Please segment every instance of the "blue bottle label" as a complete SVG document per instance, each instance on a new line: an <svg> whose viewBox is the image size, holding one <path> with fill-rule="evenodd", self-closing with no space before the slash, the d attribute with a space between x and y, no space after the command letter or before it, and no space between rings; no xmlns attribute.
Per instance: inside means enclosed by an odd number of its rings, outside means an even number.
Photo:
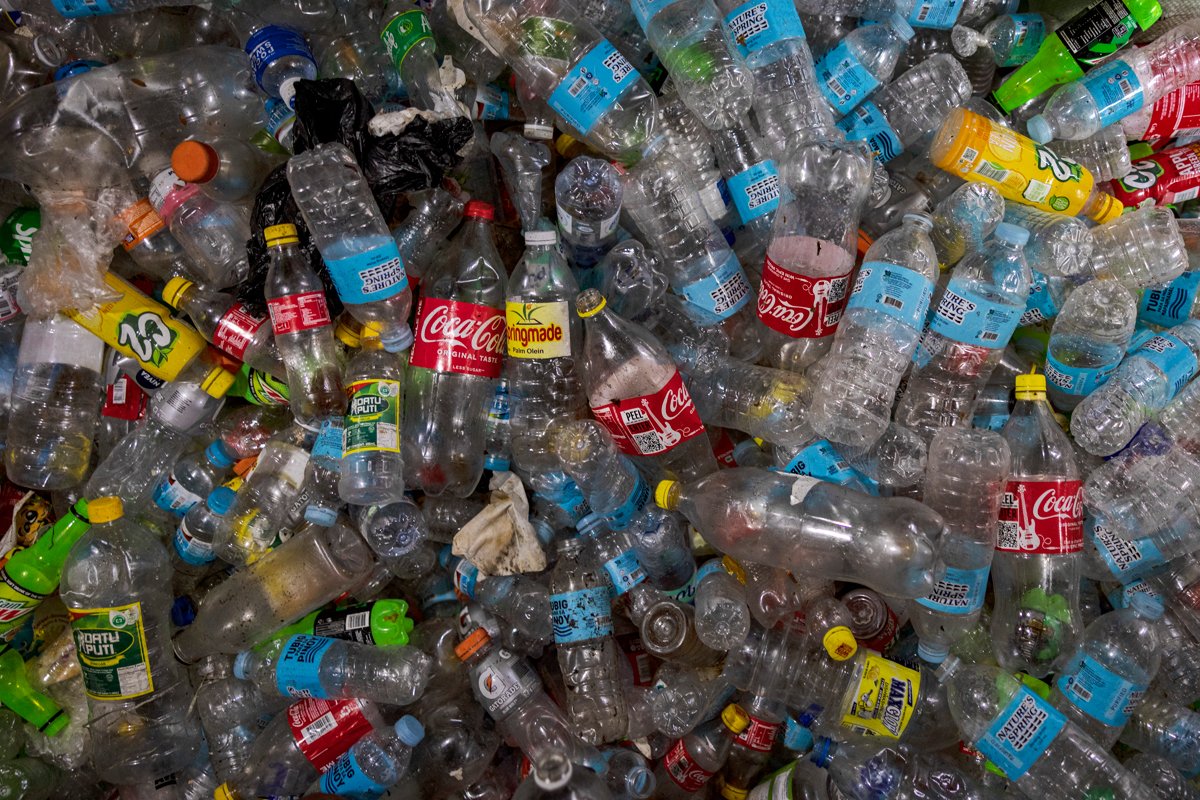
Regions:
<svg viewBox="0 0 1200 800"><path fill-rule="evenodd" d="M746 305L752 293L749 282L735 254L729 250L727 259L707 276L677 290L689 302L688 311L702 324L715 324L733 315Z"/></svg>
<svg viewBox="0 0 1200 800"><path fill-rule="evenodd" d="M453 575L453 583L456 591L463 596L473 600L480 570L473 563L464 558L456 565Z"/></svg>
<svg viewBox="0 0 1200 800"><path fill-rule="evenodd" d="M1113 726L1124 725L1146 691L1147 685L1134 683L1113 672L1087 654L1082 654L1071 666L1060 673L1056 686L1070 702L1090 717L1106 725Z"/></svg>
<svg viewBox="0 0 1200 800"><path fill-rule="evenodd" d="M836 126L843 131L849 140L865 141L872 149L876 159L882 163L887 163L901 154L904 150L903 145L878 106L870 101L866 101L838 121Z"/></svg>
<svg viewBox="0 0 1200 800"><path fill-rule="evenodd" d="M605 515L612 530L622 530L629 526L633 520L644 508L650 497L650 488L646 481L638 473L635 486L631 490L629 494L619 507Z"/></svg>
<svg viewBox="0 0 1200 800"><path fill-rule="evenodd" d="M172 542L175 551L180 560L190 565L201 566L214 562L216 558L211 544L195 539L188 528L185 518L177 529L173 537Z"/></svg>
<svg viewBox="0 0 1200 800"><path fill-rule="evenodd" d="M1170 385L1170 398L1178 393L1191 379L1197 371L1197 358L1185 343L1170 333L1160 333L1149 340L1138 350L1137 355L1152 363L1165 374Z"/></svg>
<svg viewBox="0 0 1200 800"><path fill-rule="evenodd" d="M824 56L816 66L819 88L839 116L843 116L862 102L880 86L880 82L861 62L853 52L847 42L844 41Z"/></svg>
<svg viewBox="0 0 1200 800"><path fill-rule="evenodd" d="M1065 715L1021 685L1005 708L975 745L978 750L1004 772L1010 780L1018 780L1026 773L1051 744L1066 723Z"/></svg>
<svg viewBox="0 0 1200 800"><path fill-rule="evenodd" d="M1150 324L1166 327L1171 327L1188 319L1200 285L1200 271L1184 273L1165 286L1146 289L1143 293L1139 302L1138 321L1145 324Z"/></svg>
<svg viewBox="0 0 1200 800"><path fill-rule="evenodd" d="M52 0L52 4L58 13L67 18L71 18L112 14L117 13L107 0Z"/></svg>
<svg viewBox="0 0 1200 800"><path fill-rule="evenodd" d="M603 564L603 569L610 581L615 596L622 595L646 579L646 574L634 550L628 550Z"/></svg>
<svg viewBox="0 0 1200 800"><path fill-rule="evenodd" d="M554 637L557 644L567 644L612 635L611 603L607 587L596 587L572 592L551 594L552 621Z"/></svg>
<svg viewBox="0 0 1200 800"><path fill-rule="evenodd" d="M1025 309L1019 321L1019 325L1032 325L1055 318L1060 310L1050 289L1047 276L1035 270L1032 270L1033 281L1031 285L1030 294L1027 300Z"/></svg>
<svg viewBox="0 0 1200 800"><path fill-rule="evenodd" d="M747 59L771 45L787 39L805 39L805 31L794 4L791 0L751 0L740 5L726 15L724 21L726 29L742 57Z"/></svg>
<svg viewBox="0 0 1200 800"><path fill-rule="evenodd" d="M380 784L368 777L355 757L354 749L351 749L336 760L321 776L319 786L323 793L351 798L376 797L387 791L388 787Z"/></svg>
<svg viewBox="0 0 1200 800"><path fill-rule="evenodd" d="M945 573L926 597L917 599L917 603L933 610L955 615L965 615L975 612L982 607L990 570L990 566L973 569L947 568Z"/></svg>
<svg viewBox="0 0 1200 800"><path fill-rule="evenodd" d="M544 492L538 493L538 497L542 497L553 503L561 509L574 524L593 511L577 484L563 473L558 473L561 478L556 487L548 493Z"/></svg>
<svg viewBox="0 0 1200 800"><path fill-rule="evenodd" d="M1021 309L995 302L979 296L963 286L963 282L952 279L939 304L930 322L929 331L956 342L993 349L1000 349L1006 346L1018 326Z"/></svg>
<svg viewBox="0 0 1200 800"><path fill-rule="evenodd" d="M335 460L340 460L343 455L343 441L344 435L343 426L326 419L322 424L312 448L311 454L312 458L323 458Z"/></svg>
<svg viewBox="0 0 1200 800"><path fill-rule="evenodd" d="M729 178L727 184L734 205L743 224L775 211L780 204L780 180L775 163L771 160L764 160Z"/></svg>
<svg viewBox="0 0 1200 800"><path fill-rule="evenodd" d="M1056 358L1052 350L1047 350L1045 373L1047 382L1063 393L1073 396L1084 397L1106 382L1120 363L1119 359L1110 364L1098 367L1078 367L1066 365Z"/></svg>
<svg viewBox="0 0 1200 800"><path fill-rule="evenodd" d="M551 108L573 127L585 135L590 133L600 118L606 114L637 81L638 75L631 63L608 40L602 40L586 53L566 75L547 100Z"/></svg>
<svg viewBox="0 0 1200 800"><path fill-rule="evenodd" d="M1101 128L1105 128L1142 108L1144 100L1143 88L1133 68L1126 61L1118 59L1092 70L1081 81L1083 87L1093 98L1098 108Z"/></svg>
<svg viewBox="0 0 1200 800"><path fill-rule="evenodd" d="M1156 335L1155 331L1149 328L1140 326L1135 328L1129 343L1126 348L1126 354L1129 355L1139 350L1142 346Z"/></svg>
<svg viewBox="0 0 1200 800"><path fill-rule="evenodd" d="M179 517L183 517L202 498L184 487L178 482L172 472L162 479L155 489L153 495L153 502L162 510Z"/></svg>
<svg viewBox="0 0 1200 800"><path fill-rule="evenodd" d="M1099 520L1093 520L1087 529L1097 553L1105 563L1112 575L1124 584L1154 573L1167 561L1159 549L1148 537L1130 540L1117 536Z"/></svg>
<svg viewBox="0 0 1200 800"><path fill-rule="evenodd" d="M284 644L279 654L275 672L277 690L282 694L295 697L327 698L327 694L322 687L319 676L321 659L336 640L329 638L298 634L290 637Z"/></svg>
<svg viewBox="0 0 1200 800"><path fill-rule="evenodd" d="M846 485L856 479L856 472L836 451L833 445L822 438L808 445L797 453L781 471L789 474L809 476L841 485Z"/></svg>
<svg viewBox="0 0 1200 800"><path fill-rule="evenodd" d="M871 261L863 264L859 269L847 308L848 312L855 309L874 310L895 318L917 331L921 331L932 295L933 283L930 279L911 269L888 263Z"/></svg>
<svg viewBox="0 0 1200 800"><path fill-rule="evenodd" d="M257 83L262 88L262 80L267 67L279 59L288 56L299 56L315 64L315 59L305 39L300 33L280 26L270 25L259 30L250 37L245 46L245 51L249 57Z"/></svg>
<svg viewBox="0 0 1200 800"><path fill-rule="evenodd" d="M390 239L385 243L358 254L338 259L325 259L331 278L340 297L344 304L364 304L374 301L387 299L405 290L409 284L400 253L395 242Z"/></svg>
<svg viewBox="0 0 1200 800"><path fill-rule="evenodd" d="M1014 27L1014 36L1012 48L1000 66L1005 67L1017 66L1023 64L1032 59L1040 48L1046 36L1045 20L1039 13L1009 15Z"/></svg>
<svg viewBox="0 0 1200 800"><path fill-rule="evenodd" d="M918 0L908 18L909 24L915 27L920 27L940 29L948 29L953 27L959 18L965 0Z"/></svg>

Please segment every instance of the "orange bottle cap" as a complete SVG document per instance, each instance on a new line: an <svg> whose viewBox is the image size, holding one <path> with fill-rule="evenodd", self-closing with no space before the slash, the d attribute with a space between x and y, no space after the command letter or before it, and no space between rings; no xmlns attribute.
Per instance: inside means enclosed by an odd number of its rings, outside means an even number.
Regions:
<svg viewBox="0 0 1200 800"><path fill-rule="evenodd" d="M181 180L193 183L203 183L211 180L216 175L219 163L218 154L210 145L198 141L190 140L178 144L172 154L172 168Z"/></svg>

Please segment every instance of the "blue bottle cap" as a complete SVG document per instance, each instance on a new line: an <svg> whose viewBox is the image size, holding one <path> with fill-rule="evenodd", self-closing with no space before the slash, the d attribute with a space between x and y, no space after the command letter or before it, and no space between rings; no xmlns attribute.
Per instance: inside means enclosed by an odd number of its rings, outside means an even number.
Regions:
<svg viewBox="0 0 1200 800"><path fill-rule="evenodd" d="M231 508L236 494L232 489L223 486L215 489L211 492L206 501L208 507L214 514L223 515Z"/></svg>
<svg viewBox="0 0 1200 800"><path fill-rule="evenodd" d="M807 752L812 749L814 742L812 734L809 728L801 724L789 716L785 722L784 744L788 749L798 752Z"/></svg>
<svg viewBox="0 0 1200 800"><path fill-rule="evenodd" d="M939 665L946 659L949 654L949 646L943 643L920 640L917 648L918 654L922 660L934 665Z"/></svg>
<svg viewBox="0 0 1200 800"><path fill-rule="evenodd" d="M423 738L425 734L424 728L420 721L410 715L405 715L398 720L394 725L395 732L400 740L406 745L410 747L415 747Z"/></svg>
<svg viewBox="0 0 1200 800"><path fill-rule="evenodd" d="M241 680L247 679L247 668L251 653L248 651L244 651L237 654L234 660L233 667L233 672L235 677Z"/></svg>
<svg viewBox="0 0 1200 800"><path fill-rule="evenodd" d="M305 520L315 525L322 527L331 527L336 520L338 510L314 505L308 505L304 513Z"/></svg>
<svg viewBox="0 0 1200 800"><path fill-rule="evenodd" d="M408 349L412 345L414 338L411 327L405 326L394 334L388 337L380 337L385 350L390 353L394 353L401 352Z"/></svg>
<svg viewBox="0 0 1200 800"><path fill-rule="evenodd" d="M824 768L830 763L831 759L837 748L837 744L827 737L821 737L816 743L809 760L818 766Z"/></svg>
<svg viewBox="0 0 1200 800"><path fill-rule="evenodd" d="M234 462L231 452L227 445L220 439L212 441L205 451L205 456L213 465L223 469L231 467Z"/></svg>
<svg viewBox="0 0 1200 800"><path fill-rule="evenodd" d="M172 623L179 627L185 627L189 625L194 621L197 609L193 600L189 597L185 595L176 598L170 611Z"/></svg>
<svg viewBox="0 0 1200 800"><path fill-rule="evenodd" d="M1163 616L1164 608L1161 598L1154 597L1145 592L1136 591L1128 593L1128 603L1130 607L1143 617L1152 620L1157 620Z"/></svg>
<svg viewBox="0 0 1200 800"><path fill-rule="evenodd" d="M1038 114L1029 120L1026 124L1028 134L1034 141L1040 144L1045 144L1049 142L1053 139L1053 132L1048 122L1042 114Z"/></svg>
<svg viewBox="0 0 1200 800"><path fill-rule="evenodd" d="M1022 248L1027 242L1029 238L1029 231L1023 227L1014 224L1001 222L996 228L994 235L997 238L1015 245Z"/></svg>

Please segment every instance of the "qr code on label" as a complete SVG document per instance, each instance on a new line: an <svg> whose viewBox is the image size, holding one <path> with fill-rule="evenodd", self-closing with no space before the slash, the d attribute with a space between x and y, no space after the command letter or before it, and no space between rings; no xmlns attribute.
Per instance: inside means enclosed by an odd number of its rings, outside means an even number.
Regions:
<svg viewBox="0 0 1200 800"><path fill-rule="evenodd" d="M666 449L661 440L657 432L650 432L646 433L634 433L633 438L636 446L643 455L650 455L659 453Z"/></svg>

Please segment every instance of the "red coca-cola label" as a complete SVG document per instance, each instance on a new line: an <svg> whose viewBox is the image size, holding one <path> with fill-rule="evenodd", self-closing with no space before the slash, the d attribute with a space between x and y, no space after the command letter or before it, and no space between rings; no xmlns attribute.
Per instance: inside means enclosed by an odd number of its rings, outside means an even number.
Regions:
<svg viewBox="0 0 1200 800"><path fill-rule="evenodd" d="M680 738L668 751L663 759L663 765L670 778L683 790L689 792L697 792L709 781L714 773L704 769L687 752L684 740Z"/></svg>
<svg viewBox="0 0 1200 800"><path fill-rule="evenodd" d="M620 450L626 454L651 456L665 453L696 436L704 434L705 429L680 374L677 370L663 387L653 394L616 401L592 408L593 415L609 431Z"/></svg>
<svg viewBox="0 0 1200 800"><path fill-rule="evenodd" d="M505 344L505 316L503 310L488 306L445 299L422 297L418 305L415 338L410 357L410 365L439 371L493 378L499 378Z"/></svg>
<svg viewBox="0 0 1200 800"><path fill-rule="evenodd" d="M1200 128L1200 83L1193 83L1169 93L1158 100L1153 106L1149 124L1141 138L1148 141L1174 137L1180 133Z"/></svg>
<svg viewBox="0 0 1200 800"><path fill-rule="evenodd" d="M750 715L750 724L744 731L734 736L734 741L752 750L767 753L771 752L783 723L763 720Z"/></svg>
<svg viewBox="0 0 1200 800"><path fill-rule="evenodd" d="M268 301L268 307L275 335L295 333L332 324L326 301L324 291L309 292L282 296Z"/></svg>
<svg viewBox="0 0 1200 800"><path fill-rule="evenodd" d="M842 274L826 277L811 277L790 272L775 262L768 255L764 264L757 308L758 317L768 328L794 338L820 338L834 334L848 300L852 266Z"/></svg>
<svg viewBox="0 0 1200 800"><path fill-rule="evenodd" d="M618 634L615 638L632 671L634 686L645 687L653 685L655 672L661 662L647 651L640 635L635 629L623 634Z"/></svg>
<svg viewBox="0 0 1200 800"><path fill-rule="evenodd" d="M373 726L363 713L363 702L355 699L341 700L328 700L307 698L289 706L286 712L288 724L298 748L315 769L323 773L342 755L361 738L373 730Z"/></svg>
<svg viewBox="0 0 1200 800"><path fill-rule="evenodd" d="M145 414L148 401L147 394L128 375L120 374L112 383L107 385L104 403L101 410L102 416L130 421L140 420Z"/></svg>
<svg viewBox="0 0 1200 800"><path fill-rule="evenodd" d="M1127 207L1136 207L1146 205L1163 205L1190 200L1200 194L1200 142L1165 150L1133 164L1129 173L1124 177L1111 182L1113 195Z"/></svg>
<svg viewBox="0 0 1200 800"><path fill-rule="evenodd" d="M726 429L720 427L717 431L716 440L713 442L712 449L719 466L723 468L732 468L738 466L734 456L735 444Z"/></svg>
<svg viewBox="0 0 1200 800"><path fill-rule="evenodd" d="M243 303L236 303L223 314L214 333L214 344L222 351L240 360L244 358L244 353L258 331L266 322L265 318L251 314Z"/></svg>
<svg viewBox="0 0 1200 800"><path fill-rule="evenodd" d="M1083 523L1082 484L1080 480L1015 481L1008 481L1000 508L997 550L1001 551L1028 554L1062 555L1081 552L1083 544Z"/></svg>

